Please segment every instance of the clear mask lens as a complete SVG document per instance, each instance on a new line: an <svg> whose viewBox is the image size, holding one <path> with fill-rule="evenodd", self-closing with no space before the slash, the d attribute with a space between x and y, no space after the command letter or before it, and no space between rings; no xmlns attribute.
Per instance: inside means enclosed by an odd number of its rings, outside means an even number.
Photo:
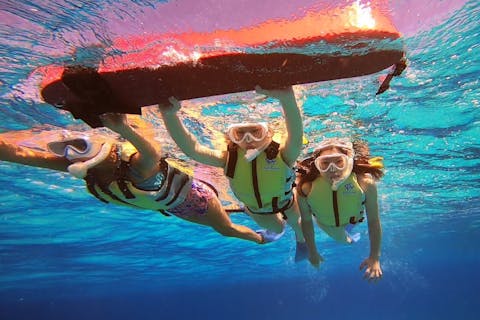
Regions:
<svg viewBox="0 0 480 320"><path fill-rule="evenodd" d="M323 173L328 171L335 170L344 170L347 166L348 162L348 158L347 155L343 154L332 154L330 155L320 156L315 159L315 165L318 170Z"/></svg>
<svg viewBox="0 0 480 320"><path fill-rule="evenodd" d="M63 156L68 157L66 156L80 155L85 154L89 152L91 147L91 143L87 140L82 138L73 139L64 141L52 142L48 144L48 149L53 153L59 156Z"/></svg>
<svg viewBox="0 0 480 320"><path fill-rule="evenodd" d="M258 142L263 140L267 136L268 128L266 124L262 123L258 123L254 124L245 124L233 125L229 127L227 133L229 137L234 143L238 144L243 142L249 139L248 141L254 141Z"/></svg>

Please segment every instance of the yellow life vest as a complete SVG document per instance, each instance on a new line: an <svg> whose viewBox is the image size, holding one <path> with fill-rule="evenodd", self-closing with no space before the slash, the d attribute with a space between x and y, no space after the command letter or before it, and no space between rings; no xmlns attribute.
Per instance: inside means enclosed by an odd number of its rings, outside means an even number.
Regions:
<svg viewBox="0 0 480 320"><path fill-rule="evenodd" d="M315 216L319 223L329 226L342 226L352 222L352 224L363 221L363 208L365 199L365 195L358 182L356 176L353 172L346 180L342 182L336 191L333 191L329 182L321 176L312 182L311 190L307 196L307 201Z"/></svg>
<svg viewBox="0 0 480 320"><path fill-rule="evenodd" d="M285 163L278 151L278 143L273 142L264 152L262 152L249 163L245 158L245 151L235 146L229 145L227 165L225 169L232 190L235 195L247 208L254 213L275 213L280 212L288 208L293 197L294 170Z"/></svg>
<svg viewBox="0 0 480 320"><path fill-rule="evenodd" d="M137 150L118 146L114 146L120 154L120 164L118 168L117 176L116 180L107 185L103 185L99 183L94 174L88 172L85 179L88 191L104 203L112 203L144 209L159 211L163 214L168 215L164 211L174 207L182 203L190 190L193 178L177 166L170 160L162 159L159 165L159 171L163 171L164 177L162 184L158 190L150 191L139 189L126 179L126 172L128 169L130 158Z"/></svg>

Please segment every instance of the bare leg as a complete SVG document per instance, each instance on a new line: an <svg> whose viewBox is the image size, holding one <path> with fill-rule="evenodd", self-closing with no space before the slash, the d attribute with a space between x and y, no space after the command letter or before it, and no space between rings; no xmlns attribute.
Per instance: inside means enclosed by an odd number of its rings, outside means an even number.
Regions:
<svg viewBox="0 0 480 320"><path fill-rule="evenodd" d="M285 223L283 219L280 214L264 214L266 215L259 214L255 214L251 213L248 209L246 211L249 215L259 226L268 230L275 233L279 234L283 232Z"/></svg>
<svg viewBox="0 0 480 320"><path fill-rule="evenodd" d="M262 236L251 229L245 226L234 224L223 208L218 198L211 198L208 203L208 211L203 215L198 215L187 217L181 217L191 222L192 222L209 226L222 235L228 237L233 237L251 241L258 243L262 243Z"/></svg>
<svg viewBox="0 0 480 320"><path fill-rule="evenodd" d="M209 202L209 208L205 216L207 219L211 227L221 234L228 237L234 237L252 241L257 243L261 243L263 239L260 235L251 229L245 226L239 225L233 223L228 215L224 210L218 198L212 198Z"/></svg>
<svg viewBox="0 0 480 320"><path fill-rule="evenodd" d="M293 205L288 209L284 212L287 217L287 222L292 229L294 230L297 242L305 242L305 238L304 238L300 223L300 213L297 202L296 200Z"/></svg>

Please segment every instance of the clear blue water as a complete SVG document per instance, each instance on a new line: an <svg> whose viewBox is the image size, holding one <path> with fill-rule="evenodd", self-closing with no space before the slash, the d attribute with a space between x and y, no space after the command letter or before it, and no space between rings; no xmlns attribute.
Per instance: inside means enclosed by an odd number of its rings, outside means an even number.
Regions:
<svg viewBox="0 0 480 320"><path fill-rule="evenodd" d="M391 5L397 26L405 35L409 66L404 75L392 82L392 90L375 98L378 75L296 87L306 121L306 135L312 143L331 131L363 137L370 143L374 154L385 157L387 174L379 185L381 216L384 233L382 262L384 277L377 285L364 281L357 267L368 254L366 226L359 227L363 237L359 243L345 248L322 235L316 240L326 261L318 271L306 263L294 264L294 236L290 229L278 243L261 246L222 237L206 228L145 211L136 211L103 205L85 193L82 182L61 173L0 162L0 319L332 319L478 319L480 251L480 89L479 2L435 1L419 3L395 0ZM78 6L77 1L0 1L0 100L1 132L29 128L41 124L65 126L74 124L71 118L35 100L24 80L35 67L71 58L71 48L96 38L105 42L115 35L140 33L154 27L131 22L147 18L156 1L102 2L99 7L91 5ZM253 98L247 94L212 98L208 101L217 104L202 111L221 129L224 115L236 115L241 103ZM197 24L207 30L209 24L199 18L204 12L200 11L189 20L179 20L171 30ZM211 133L201 128L197 119L191 115L189 124L201 138L208 138ZM244 215L234 215L234 221L254 226ZM168 30L170 21L164 20L156 25L156 31ZM99 15L100 9L112 7L108 15ZM218 25L228 24L228 18L218 18ZM266 101L263 106L269 110L274 108ZM406 7L416 4L415 10L407 11ZM83 29L83 37L72 37ZM279 113L269 112L273 119Z"/></svg>

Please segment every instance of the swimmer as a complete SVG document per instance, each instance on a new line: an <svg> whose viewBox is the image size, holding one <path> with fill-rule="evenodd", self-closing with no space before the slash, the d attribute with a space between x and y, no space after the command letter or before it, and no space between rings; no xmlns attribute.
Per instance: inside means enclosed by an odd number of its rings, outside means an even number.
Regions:
<svg viewBox="0 0 480 320"><path fill-rule="evenodd" d="M197 162L211 166L223 168L232 190L237 199L245 205L246 212L257 224L264 229L259 232L266 232L277 238L281 237L285 231L285 219L295 232L297 249L295 260L299 261L307 258L307 249L299 221L300 215L298 207L294 197L293 186L295 175L293 167L303 147L303 126L300 112L297 106L295 96L291 87L275 90L265 90L257 87L256 92L278 99L282 106L286 121L287 135L286 140L280 143L273 141L273 131L266 122L248 122L229 125L226 133L228 146L225 150L213 149L199 144L195 136L187 131L177 113L181 107L180 102L170 97L170 105L158 105L166 127L176 143L185 154Z"/></svg>
<svg viewBox="0 0 480 320"><path fill-rule="evenodd" d="M173 215L185 220L210 227L224 236L239 238L261 244L275 240L270 234L263 232L256 232L245 226L234 224L223 208L220 200L211 186L203 181L196 179L185 170L177 166L162 153L160 146L156 145L137 132L129 123L125 114L108 113L98 117L104 126L114 131L128 142L120 142L113 139L103 139L82 134L74 134L48 144L48 153L0 141L0 160L69 172L76 177L85 180L88 191L103 202L125 205L133 208L154 210L167 215ZM78 82L63 81L84 103L94 104L101 96L101 102L115 103L115 97L112 97L108 86L95 72ZM70 74L83 69L71 68Z"/></svg>
<svg viewBox="0 0 480 320"><path fill-rule="evenodd" d="M353 143L347 139L330 138L321 142L311 156L300 163L296 192L301 213L301 222L308 249L308 259L312 265L318 267L323 260L316 247L313 220L317 222L318 226L332 238L341 243L351 244L359 240L360 234L351 232L354 226L364 221L364 208L367 216L370 243L370 254L360 265L360 269L365 270L364 277L369 280L379 280L382 276L380 261L381 242L382 232L378 207L376 182L384 175L382 159L378 157L371 158L368 146L365 142L359 141Z"/></svg>
<svg viewBox="0 0 480 320"><path fill-rule="evenodd" d="M132 137L131 142L135 141L137 149L126 143L99 140L80 133L75 133L60 141L55 141L48 144L49 152L44 152L0 141L0 160L56 170L69 172L74 176L85 180L88 191L103 202L124 205L137 209L146 209L158 211L165 215L173 215L185 220L211 227L224 236L240 238L258 243L267 243L269 239L244 226L233 224L229 216L222 207L221 203L214 190L206 183L196 179L180 167L176 166L174 161L164 158L148 145L142 146L141 140L137 141ZM126 125L124 115L111 114L101 117L110 127L114 127L126 137L135 134L133 129Z"/></svg>

